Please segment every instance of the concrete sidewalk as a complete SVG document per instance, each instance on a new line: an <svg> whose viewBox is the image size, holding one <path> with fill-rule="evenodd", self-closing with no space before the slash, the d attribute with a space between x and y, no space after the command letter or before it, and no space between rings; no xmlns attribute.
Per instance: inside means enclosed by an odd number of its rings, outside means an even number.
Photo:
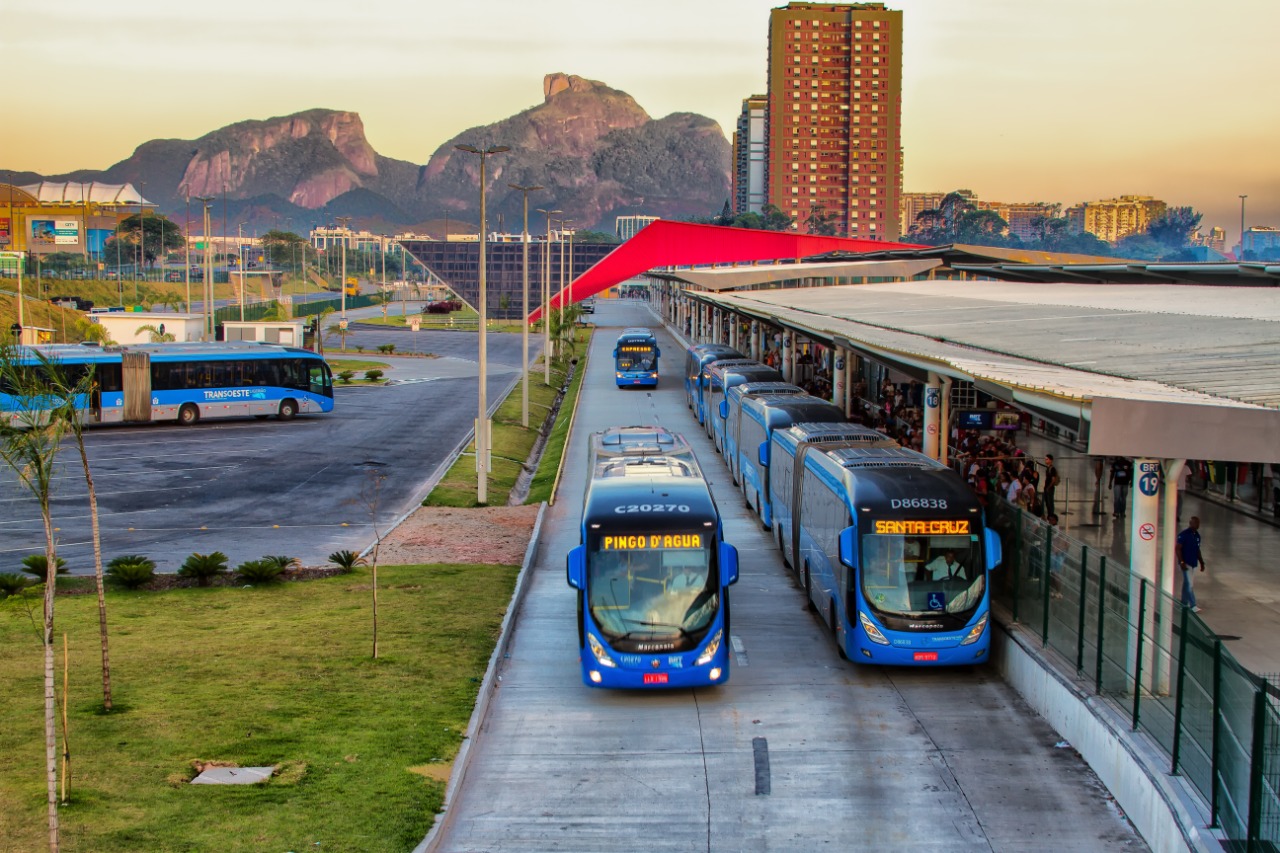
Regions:
<svg viewBox="0 0 1280 853"><path fill-rule="evenodd" d="M1280 674L1280 575L1272 575L1280 561L1280 528L1233 509L1216 500L1200 497L1188 490L1177 529L1182 530L1191 516L1199 516L1206 572L1195 575L1196 598L1203 611L1198 615L1225 641L1227 650L1243 665L1258 675ZM1097 551L1128 564L1130 528L1126 519L1113 520L1106 470L1102 473L1100 488L1096 490L1092 458L1082 451L1040 436L1019 434L1019 445L1034 459L1041 461L1045 453L1052 453L1064 483L1057 490L1057 508L1062 530ZM1180 589L1180 576L1174 590Z"/></svg>

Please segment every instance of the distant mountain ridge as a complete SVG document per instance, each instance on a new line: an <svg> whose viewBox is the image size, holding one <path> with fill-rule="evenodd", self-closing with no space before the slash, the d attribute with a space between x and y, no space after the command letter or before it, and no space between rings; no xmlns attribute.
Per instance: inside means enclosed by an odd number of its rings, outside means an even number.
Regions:
<svg viewBox="0 0 1280 853"><path fill-rule="evenodd" d="M24 173L17 181L93 181L145 185L144 195L172 215L184 210L188 198L226 196L237 220L276 228L282 218L297 223L294 230L341 215L352 215L353 223L400 228L439 218L478 222L478 157L454 149L454 144L507 145L512 150L489 158L489 227L520 228L521 198L507 183L545 187L531 196L532 207L558 208L578 226L612 231L612 217L631 212L673 217L718 213L729 194L730 146L716 121L682 112L655 121L629 95L604 84L564 73L544 77L544 103L492 124L467 130L440 146L425 166L382 156L368 142L358 113L315 108L284 117L238 122L193 140L161 139L141 144L130 157L102 171L82 170L50 177Z"/></svg>

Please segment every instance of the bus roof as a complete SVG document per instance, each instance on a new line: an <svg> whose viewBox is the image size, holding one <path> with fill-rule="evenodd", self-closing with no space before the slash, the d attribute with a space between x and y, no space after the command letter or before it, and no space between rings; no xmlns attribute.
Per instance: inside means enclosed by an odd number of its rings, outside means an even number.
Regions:
<svg viewBox="0 0 1280 853"><path fill-rule="evenodd" d="M731 364L727 362L713 362L707 369L710 374L725 384L742 384L752 380L780 382L783 375L775 369L759 363L751 364ZM737 382L730 381L737 378Z"/></svg>
<svg viewBox="0 0 1280 853"><path fill-rule="evenodd" d="M633 476L646 470L651 474L659 473L659 463L669 463L668 476L701 476L701 472L692 448L684 436L656 425L613 427L593 434L590 443L589 469L592 477L610 477ZM646 469L639 466L630 466L629 462L644 462L654 467Z"/></svg>
<svg viewBox="0 0 1280 853"><path fill-rule="evenodd" d="M589 531L593 522L607 522L610 529L649 529L659 525L665 530L675 526L702 527L706 521L714 521L718 515L705 480L700 477L677 477L653 475L594 480L589 484L583 511L583 522ZM659 505L665 508L660 514L628 509L638 507ZM668 506L676 508L665 511Z"/></svg>
<svg viewBox="0 0 1280 853"><path fill-rule="evenodd" d="M876 448L825 448L818 446L810 449L805 465L815 465L827 469L844 481L851 505L859 511L874 513L888 513L901 516L904 510L894 508L894 502L930 498L928 505L906 510L907 515L929 518L958 517L980 513L980 505L972 491L955 472L922 454L900 447Z"/></svg>
<svg viewBox="0 0 1280 853"><path fill-rule="evenodd" d="M154 361L181 361L195 359L247 359L283 357L287 356L320 359L319 355L309 350L259 342L236 341L232 342L185 342L99 346L80 344L62 344L25 346L17 349L18 358L33 358L37 353L51 360L70 363L97 363L118 361L123 353L146 353Z"/></svg>
<svg viewBox="0 0 1280 853"><path fill-rule="evenodd" d="M789 439L795 442L822 443L843 443L856 444L867 447L899 447L898 443L884 434L869 427L850 423L824 422L797 422L779 431L779 438L784 440Z"/></svg>
<svg viewBox="0 0 1280 853"><path fill-rule="evenodd" d="M728 393L737 397L772 395L776 396L787 395L807 395L805 390L796 385L782 381L750 381L732 387Z"/></svg>
<svg viewBox="0 0 1280 853"><path fill-rule="evenodd" d="M810 422L846 423L846 416L841 408L825 400L807 395L763 395L763 396L744 398L742 404L744 411L759 411L760 417L772 427L787 426L795 423Z"/></svg>

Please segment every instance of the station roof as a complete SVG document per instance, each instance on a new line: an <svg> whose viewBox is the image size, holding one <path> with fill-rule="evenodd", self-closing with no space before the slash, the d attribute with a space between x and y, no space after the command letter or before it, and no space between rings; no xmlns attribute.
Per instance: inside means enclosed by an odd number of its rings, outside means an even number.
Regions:
<svg viewBox="0 0 1280 853"><path fill-rule="evenodd" d="M864 353L920 378L927 371L973 380L980 389L1075 430L1092 420L1091 453L1259 461L1280 455L1280 291L1256 288L1143 285L1022 284L986 281L923 281L693 295ZM1099 431L1099 415L1109 427Z"/></svg>
<svg viewBox="0 0 1280 853"><path fill-rule="evenodd" d="M876 278L909 279L941 266L941 259L904 259L897 260L795 263L791 264L772 264L706 269L688 269L664 273L649 273L653 277L680 281L714 292L807 279L839 280Z"/></svg>
<svg viewBox="0 0 1280 853"><path fill-rule="evenodd" d="M150 201L143 199L140 192L130 183L119 185L94 182L83 183L79 182L44 181L37 183L23 186L19 188L43 204L82 204L87 203L107 205L153 205Z"/></svg>

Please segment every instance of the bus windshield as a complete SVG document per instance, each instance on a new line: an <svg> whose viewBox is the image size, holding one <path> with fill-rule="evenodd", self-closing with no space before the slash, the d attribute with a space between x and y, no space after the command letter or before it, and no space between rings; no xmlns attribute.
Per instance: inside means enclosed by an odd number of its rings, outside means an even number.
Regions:
<svg viewBox="0 0 1280 853"><path fill-rule="evenodd" d="M863 535L860 574L863 595L869 605L878 611L894 616L925 617L944 614L961 615L971 611L981 602L985 588L985 576L977 534L955 533L917 535L896 531ZM960 530L968 530L968 521L940 522Z"/></svg>
<svg viewBox="0 0 1280 853"><path fill-rule="evenodd" d="M587 603L596 624L608 642L621 651L628 650L629 640L639 644L631 650L644 650L643 645L658 642L670 645L663 649L674 651L693 648L714 620L719 603L718 585L711 559L710 536L705 533L667 533L620 536L599 535L588 554Z"/></svg>
<svg viewBox="0 0 1280 853"><path fill-rule="evenodd" d="M617 369L627 371L653 371L656 361L652 347L630 344L629 345L619 346L616 361Z"/></svg>

